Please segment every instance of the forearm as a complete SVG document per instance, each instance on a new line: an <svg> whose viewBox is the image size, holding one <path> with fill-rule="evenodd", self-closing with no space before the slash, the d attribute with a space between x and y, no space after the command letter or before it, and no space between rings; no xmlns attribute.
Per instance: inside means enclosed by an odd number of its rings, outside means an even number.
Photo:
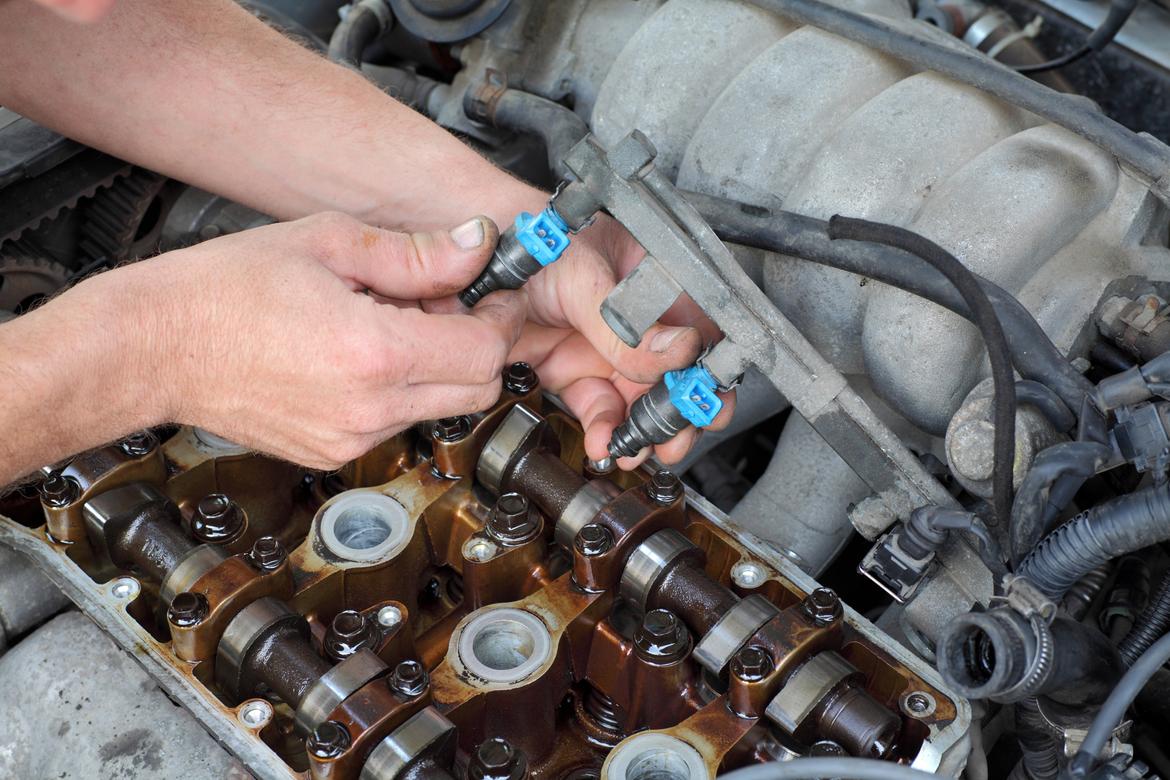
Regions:
<svg viewBox="0 0 1170 780"><path fill-rule="evenodd" d="M164 382L152 382L145 370L151 339L159 336L126 304L125 281L116 272L91 279L35 311L0 325L0 487L60 459L163 421L165 405L159 394Z"/></svg>
<svg viewBox="0 0 1170 780"><path fill-rule="evenodd" d="M80 141L286 219L324 210L341 210L369 222L393 227L434 228L457 223L477 212L501 222L509 220L519 208L539 207L542 195L495 168L447 132L392 99L357 74L287 40L229 0L121 0L108 17L93 25L75 25L21 2L0 4L0 102Z"/></svg>

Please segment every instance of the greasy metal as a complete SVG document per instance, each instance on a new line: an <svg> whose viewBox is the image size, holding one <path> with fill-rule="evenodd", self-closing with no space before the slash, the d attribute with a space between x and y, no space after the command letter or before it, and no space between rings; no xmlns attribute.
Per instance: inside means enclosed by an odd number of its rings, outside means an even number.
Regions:
<svg viewBox="0 0 1170 780"><path fill-rule="evenodd" d="M632 552L623 569L619 587L621 595L640 611L645 611L647 600L652 590L665 570L676 560L683 556L691 556L697 559L702 557L697 547L680 532L674 529L665 529L649 537Z"/></svg>
<svg viewBox="0 0 1170 780"><path fill-rule="evenodd" d="M453 754L455 726L433 707L427 707L417 713L387 736L374 748L361 771L360 780L396 780L405 775L409 768L430 756L441 756L445 751Z"/></svg>
<svg viewBox="0 0 1170 780"><path fill-rule="evenodd" d="M741 600L721 617L696 646L694 652L695 660L710 672L717 675L723 672L734 656L762 626L778 614L780 610L761 594L753 594Z"/></svg>
<svg viewBox="0 0 1170 780"><path fill-rule="evenodd" d="M360 468L349 466L334 476L291 483L262 458L239 453L232 491L252 518L260 488L239 478L246 463L292 491L277 498L300 537L269 525L292 550L275 572L265 574L244 555L228 556L194 579L189 589L209 599L209 616L190 628L215 627L215 604L233 602L237 618L206 636L223 635L221 656L183 662L181 642L160 645L144 627L156 625L157 595L118 571L107 586L98 586L71 558L77 546L59 545L32 531L29 546L111 602L117 582L132 583L122 599L131 609L103 622L130 622L146 638L145 664L159 664L181 679L212 729L261 776L273 776L263 766L295 767L306 759L304 742L289 738L294 723L286 707L277 707L268 725L252 730L232 705L268 678L295 712L333 668L321 656L321 640L336 614L353 609L385 633L373 652L381 671L416 657L432 672L427 693L404 700L378 674L337 703L325 718L342 724L352 743L335 757L309 759L313 777L352 778L363 772L362 761L411 716L430 704L458 728L458 747L467 753L497 732L527 756L532 777L557 777L598 768L607 746L640 729L662 730L694 746L711 772L725 759L737 766L747 754L740 746L772 692L811 654L832 648L863 674L865 699L841 695L826 703L824 717L861 724L853 732L864 735L876 711L896 716L907 692L923 692L937 701L936 713L919 720L900 750L923 766L939 766L965 726L965 705L949 696L926 670L850 613L820 627L800 609L800 601L816 585L770 552L729 534L696 496L662 507L646 492L643 476L613 473L622 491L597 508L595 520L613 533L614 545L588 573L604 592L589 592L577 586L555 550L551 521L537 537L512 547L500 545L489 561L472 561L462 554L469 540L484 538L491 504L469 478L453 479L416 452L412 433L388 444ZM637 547L664 528L680 532L693 552L675 557L658 590L667 590L687 624L714 621L743 595L764 598L780 613L750 639L777 660L776 669L756 681L734 679L728 694L708 702L695 654L658 656L612 623L621 575ZM477 613L517 609L546 627L549 651L543 663L518 683L491 682L469 672L458 650L464 630ZM410 525L404 546L387 561L344 561L324 548L314 523L339 497L363 492L390 497L405 509ZM538 424L512 468L536 507L564 507L585 483L580 429L555 410L546 417L534 411ZM199 497L220 487L204 479L183 481L182 466L170 476L184 485L180 502L189 517ZM483 447L494 410L474 419L471 433L452 447ZM291 587L276 598L248 590L251 582L284 578ZM746 560L761 568L748 589L734 583L731 570ZM450 450L448 462L475 464L479 453ZM240 736L272 745L249 753ZM499 408L514 409L517 399L506 395ZM210 461L191 458L195 468L206 470ZM233 674L232 657L249 668ZM177 436L188 448L193 438L182 430ZM441 761L424 771L451 771ZM265 618L239 621L260 611ZM377 618L386 609L388 626ZM159 450L174 451L170 440Z"/></svg>
<svg viewBox="0 0 1170 780"><path fill-rule="evenodd" d="M388 672L387 665L370 650L361 649L336 665L314 683L300 703L295 712L295 726L303 735L313 732L343 700L372 680Z"/></svg>
<svg viewBox="0 0 1170 780"><path fill-rule="evenodd" d="M192 590L195 582L211 571L229 556L221 547L202 544L193 549L169 572L160 585L160 598L164 604L169 604L177 593Z"/></svg>
<svg viewBox="0 0 1170 780"><path fill-rule="evenodd" d="M835 652L827 651L813 656L792 675L767 707L766 716L791 734L796 734L823 699L842 681L860 675L856 669Z"/></svg>

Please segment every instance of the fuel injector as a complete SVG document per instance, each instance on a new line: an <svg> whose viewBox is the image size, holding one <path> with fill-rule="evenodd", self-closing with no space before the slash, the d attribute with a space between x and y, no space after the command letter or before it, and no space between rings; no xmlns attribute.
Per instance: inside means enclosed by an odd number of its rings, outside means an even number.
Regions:
<svg viewBox="0 0 1170 780"><path fill-rule="evenodd" d="M723 407L723 402L716 392L718 384L713 376L700 362L688 368L669 372L646 393L633 402L627 419L614 430L608 449L612 457L633 457L644 447L669 441L689 424L699 428L709 426Z"/></svg>
<svg viewBox="0 0 1170 780"><path fill-rule="evenodd" d="M471 307L484 297L494 291L519 289L537 272L560 259L571 243L571 234L575 234L590 224L599 208L598 203L581 184L565 182L561 185L550 199L546 208L537 215L523 211L501 236L491 259L479 277L458 296L465 306Z"/></svg>

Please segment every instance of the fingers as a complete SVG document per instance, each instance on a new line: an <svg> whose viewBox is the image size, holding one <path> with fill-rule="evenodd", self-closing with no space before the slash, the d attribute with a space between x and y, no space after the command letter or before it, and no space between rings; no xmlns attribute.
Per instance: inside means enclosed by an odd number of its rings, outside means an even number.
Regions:
<svg viewBox="0 0 1170 780"><path fill-rule="evenodd" d="M431 384L482 385L498 381L509 352L519 337L527 309L526 294L522 291L500 291L486 297L468 314L431 314L418 310L395 310L394 325L403 348L403 358L409 361L406 380L412 385Z"/></svg>
<svg viewBox="0 0 1170 780"><path fill-rule="evenodd" d="M585 432L584 450L591 459L600 460L608 455L608 444L613 431L624 419L627 409L627 403L611 382L595 377L587 377L578 380L567 386L560 394L561 398L579 420Z"/></svg>
<svg viewBox="0 0 1170 780"><path fill-rule="evenodd" d="M487 264L498 238L498 229L487 217L476 217L448 231L409 234L390 231L366 225L348 216L330 213L313 216L301 221L311 236L319 260L340 276L355 284L387 298L398 299L438 298L456 293L473 281Z"/></svg>

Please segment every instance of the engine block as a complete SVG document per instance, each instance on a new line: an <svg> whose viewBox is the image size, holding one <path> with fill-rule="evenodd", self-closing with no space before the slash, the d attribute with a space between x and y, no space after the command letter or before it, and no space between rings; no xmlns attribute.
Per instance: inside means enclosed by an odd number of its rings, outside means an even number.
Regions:
<svg viewBox="0 0 1170 780"><path fill-rule="evenodd" d="M953 773L965 760L969 706L943 688L936 674L792 565L750 537L736 536L721 515L668 471L617 472L586 460L578 423L543 396L532 369L516 363L507 369L504 394L491 410L409 430L334 474L309 473L190 428L148 432L82 455L45 476L40 506L11 504L0 537L36 559L65 591L257 774L265 777L391 778L404 776L698 778L758 760L809 753L866 755Z"/></svg>

